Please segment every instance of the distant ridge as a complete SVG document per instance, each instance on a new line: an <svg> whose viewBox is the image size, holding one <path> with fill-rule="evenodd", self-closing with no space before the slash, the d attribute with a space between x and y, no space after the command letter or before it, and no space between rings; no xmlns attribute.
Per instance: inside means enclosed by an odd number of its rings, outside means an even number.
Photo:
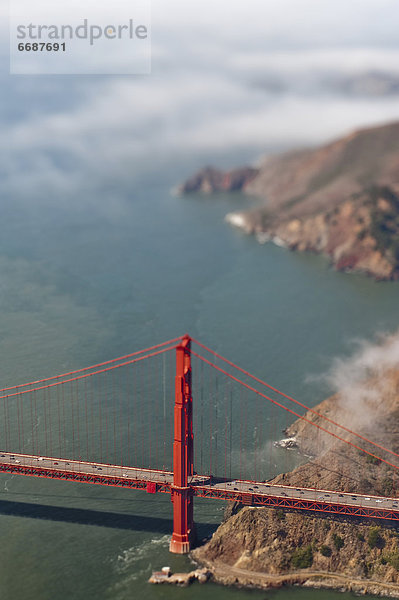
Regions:
<svg viewBox="0 0 399 600"><path fill-rule="evenodd" d="M363 129L315 149L303 149L264 158L258 168L244 168L223 172L209 167L196 174L179 187L180 193L185 194L193 192L210 194L222 190L227 191L240 190L265 200L260 209L228 215L228 219L232 224L242 227L246 232L256 234L264 241L270 239L295 250L322 253L330 257L332 264L339 270L364 272L378 279L399 279L399 121L387 125Z"/></svg>

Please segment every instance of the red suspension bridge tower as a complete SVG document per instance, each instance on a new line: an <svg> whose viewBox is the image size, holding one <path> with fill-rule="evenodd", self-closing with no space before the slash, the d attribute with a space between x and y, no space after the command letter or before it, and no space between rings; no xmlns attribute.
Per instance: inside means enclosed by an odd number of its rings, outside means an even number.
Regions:
<svg viewBox="0 0 399 600"><path fill-rule="evenodd" d="M174 553L183 554L188 552L194 535L193 504L193 498L188 478L194 476L193 464L192 388L191 383L191 339L187 334L176 349L175 405L174 409L173 484L171 490L171 498L173 505L173 533L170 545L170 551Z"/></svg>

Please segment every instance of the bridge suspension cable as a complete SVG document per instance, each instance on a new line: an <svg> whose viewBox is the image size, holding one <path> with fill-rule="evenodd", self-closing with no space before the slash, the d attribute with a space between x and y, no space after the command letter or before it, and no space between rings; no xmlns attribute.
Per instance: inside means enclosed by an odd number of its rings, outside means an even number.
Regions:
<svg viewBox="0 0 399 600"><path fill-rule="evenodd" d="M61 374L38 380L9 387L0 388L0 393L13 390L14 389L19 389L30 386L36 386L36 385L57 379L68 377L82 373L108 365L114 364L121 361L125 361L130 358L146 353L148 355L141 357L144 359L148 357L150 352L166 346L171 346L168 350L174 349L177 346L171 345L181 340L183 336L178 337L133 353L128 354L117 358L86 367ZM121 365L117 365L115 368L119 366L123 366L130 363L122 363Z"/></svg>
<svg viewBox="0 0 399 600"><path fill-rule="evenodd" d="M378 443L373 441L341 424L290 396L250 373L206 346L193 338L193 342L214 356L235 369L253 380L292 402L309 412L350 434L372 445L377 448L394 456L399 458L399 454L388 448Z"/></svg>
<svg viewBox="0 0 399 600"><path fill-rule="evenodd" d="M117 369L143 361L147 359L170 351L175 349L175 346L171 346L127 361L92 372L55 382L42 386L25 390L19 390L20 387L25 387L28 385L35 385L35 383L43 383L63 376L59 376L36 382L32 384L23 384L20 386L16 386L7 389L16 389L16 392L0 395L0 399L23 395L38 391L43 390L84 379L85 379L104 373L113 371ZM110 361L104 364L108 364L115 361ZM73 373L67 374L64 375L68 377L68 376ZM76 371L74 373L78 373L82 371ZM6 391L8 390L0 390L1 391ZM85 372L88 369L84 369Z"/></svg>
<svg viewBox="0 0 399 600"><path fill-rule="evenodd" d="M339 440L368 455L374 459L378 460L399 471L399 466L398 466L375 454L366 450L363 448L318 424L314 422L290 408L285 406L276 400L266 395L247 383L241 380L233 375L194 351L191 349L191 354L204 362L217 371L233 380L252 392L261 397L262 397L285 411L306 422L321 431ZM373 442L363 437L362 439L367 442L373 444ZM355 433L350 430L346 429L349 433Z"/></svg>

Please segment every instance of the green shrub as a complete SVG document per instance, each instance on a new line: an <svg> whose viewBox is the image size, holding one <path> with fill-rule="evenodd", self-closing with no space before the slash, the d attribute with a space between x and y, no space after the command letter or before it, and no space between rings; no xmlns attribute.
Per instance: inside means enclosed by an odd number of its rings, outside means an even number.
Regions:
<svg viewBox="0 0 399 600"><path fill-rule="evenodd" d="M380 528L378 527L371 527L368 534L368 539L367 539L369 547L372 549L378 547L376 548L381 548L383 544L383 540L381 537L380 532Z"/></svg>
<svg viewBox="0 0 399 600"><path fill-rule="evenodd" d="M374 456L368 455L366 455L366 462L370 464L379 465L381 462L382 461L378 458Z"/></svg>
<svg viewBox="0 0 399 600"><path fill-rule="evenodd" d="M280 539L285 539L287 536L287 532L283 529L279 529L277 532L277 537Z"/></svg>
<svg viewBox="0 0 399 600"><path fill-rule="evenodd" d="M310 544L303 548L297 548L294 552L291 558L291 563L293 567L300 568L307 568L311 566L313 562L313 552Z"/></svg>
<svg viewBox="0 0 399 600"><path fill-rule="evenodd" d="M327 557L331 556L332 552L331 548L330 547L326 545L322 545L320 549L320 553L324 556Z"/></svg>
<svg viewBox="0 0 399 600"><path fill-rule="evenodd" d="M370 492L373 486L369 480L365 478L361 478L359 482L360 487L364 494Z"/></svg>
<svg viewBox="0 0 399 600"><path fill-rule="evenodd" d="M382 490L384 494L389 495L392 493L393 489L393 482L391 478L387 477L383 479L382 486Z"/></svg>
<svg viewBox="0 0 399 600"><path fill-rule="evenodd" d="M334 533L333 534L333 542L336 549L337 550L339 551L343 546L344 545L344 541L338 534Z"/></svg>
<svg viewBox="0 0 399 600"><path fill-rule="evenodd" d="M399 571L399 552L394 552L389 555L388 560L389 564L393 567L398 571Z"/></svg>
<svg viewBox="0 0 399 600"><path fill-rule="evenodd" d="M360 541L364 542L365 540L365 538L363 534L359 532L357 534L357 539Z"/></svg>

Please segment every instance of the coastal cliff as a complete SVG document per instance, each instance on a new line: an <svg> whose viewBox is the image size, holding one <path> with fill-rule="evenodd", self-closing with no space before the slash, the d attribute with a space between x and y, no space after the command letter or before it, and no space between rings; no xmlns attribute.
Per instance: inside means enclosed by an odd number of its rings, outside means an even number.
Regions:
<svg viewBox="0 0 399 600"><path fill-rule="evenodd" d="M238 585L250 587L273 588L298 584L310 587L325 587L399 598L399 546L398 533L395 529L346 521L336 521L330 518L319 518L264 508L246 507L222 524L206 546L197 549L192 553L195 560L207 566L212 572L215 580L226 585Z"/></svg>
<svg viewBox="0 0 399 600"><path fill-rule="evenodd" d="M337 270L364 272L380 280L399 280L399 122L389 125L357 131L331 143L315 149L301 150L265 158L256 169L246 168L223 172L210 168L202 170L178 188L181 194L196 192L208 194L221 190L228 191L240 190L263 200L259 209L226 215L227 221L264 241L272 240L293 250L317 252L328 256Z"/></svg>
<svg viewBox="0 0 399 600"><path fill-rule="evenodd" d="M322 587L399 598L399 531L388 522L366 522L353 519L324 516L315 517L308 513L285 512L277 509L230 506L225 522L220 526L208 543L192 552L194 559L212 570L215 580L221 583L268 588L298 584L311 587ZM277 476L272 482L287 485L387 496L396 496L399 482L396 469L372 456L374 452L384 456L381 450L370 444L360 443L372 455L365 454L355 447L349 447L343 440L359 443L359 439L343 428L339 432L340 440L320 431L317 435L310 421L332 431L334 425L325 418L357 428L356 432L398 454L399 448L398 428L399 418L399 369L391 366L371 373L366 381L325 400L304 415L305 419L297 419L285 432L299 451L311 457L308 462L290 472ZM387 462L394 461L393 455L387 455ZM388 352L394 347L387 345Z"/></svg>

